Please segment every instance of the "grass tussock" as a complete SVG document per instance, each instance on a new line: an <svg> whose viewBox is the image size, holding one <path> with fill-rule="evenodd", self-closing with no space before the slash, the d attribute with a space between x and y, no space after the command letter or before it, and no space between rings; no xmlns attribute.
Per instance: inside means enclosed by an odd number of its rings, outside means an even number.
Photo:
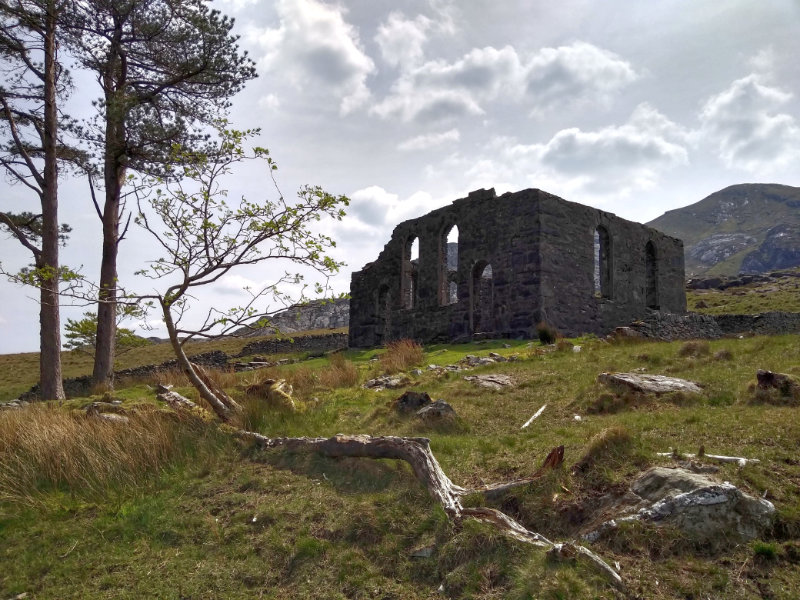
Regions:
<svg viewBox="0 0 800 600"><path fill-rule="evenodd" d="M580 458L573 467L573 472L585 475L598 475L600 480L613 479L613 476L609 477L609 473L618 473L623 466L629 461L635 445L633 437L627 429L621 426L612 426L601 431L593 436L587 444ZM602 487L599 482L597 487Z"/></svg>
<svg viewBox="0 0 800 600"><path fill-rule="evenodd" d="M356 386L359 382L360 378L358 367L351 361L346 359L343 353L338 352L331 355L329 366L320 373L319 380L322 385L329 388L344 388Z"/></svg>
<svg viewBox="0 0 800 600"><path fill-rule="evenodd" d="M424 361L424 352L422 346L410 339L402 339L387 343L386 352L380 355L380 363L383 371L387 374L393 374L404 371L412 367L421 365Z"/></svg>
<svg viewBox="0 0 800 600"><path fill-rule="evenodd" d="M178 427L186 427L153 411L130 415L128 424L111 423L74 414L54 406L35 405L22 410L0 412L0 499L6 501L35 504L39 493L60 489L95 494L101 494L115 487L135 484L148 474L156 471L177 453L179 445Z"/></svg>
<svg viewBox="0 0 800 600"><path fill-rule="evenodd" d="M539 341L543 344L554 344L561 336L558 329L543 321L537 324L536 330Z"/></svg>
<svg viewBox="0 0 800 600"><path fill-rule="evenodd" d="M709 355L711 350L709 342L705 340L692 340L684 343L678 350L678 356L683 357L688 357L697 358Z"/></svg>

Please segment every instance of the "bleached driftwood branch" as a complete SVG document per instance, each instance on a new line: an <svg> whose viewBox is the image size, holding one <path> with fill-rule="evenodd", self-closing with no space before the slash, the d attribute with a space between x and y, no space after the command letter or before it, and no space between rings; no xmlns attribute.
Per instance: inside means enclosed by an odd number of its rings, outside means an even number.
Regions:
<svg viewBox="0 0 800 600"><path fill-rule="evenodd" d="M657 453L658 456L681 458L705 458L724 463L737 463L741 468L751 463L760 463L759 459L720 455L709 454L705 453L691 454L678 453L674 451L670 452L665 452Z"/></svg>
<svg viewBox="0 0 800 600"><path fill-rule="evenodd" d="M470 518L491 524L505 534L519 541L541 547L549 548L560 557L580 558L587 561L604 574L615 587L622 588L624 583L618 573L597 555L584 547L567 542L555 543L538 533L529 530L521 524L501 511L485 507L463 507L461 498L470 494L482 494L487 497L496 496L518 487L530 484L548 471L562 465L564 446L559 446L550 452L540 467L531 477L504 483L487 485L476 488L464 488L453 483L441 468L430 447L430 440L426 438L385 436L353 435L339 434L330 438L270 438L261 434L244 430L236 430L235 434L238 438L255 443L260 448L310 451L331 458L349 457L403 460L410 465L416 477L427 489L430 494L443 508L448 516L455 521ZM177 411L193 410L192 402L179 397L164 398Z"/></svg>
<svg viewBox="0 0 800 600"><path fill-rule="evenodd" d="M521 428L523 429L528 427L531 423L541 415L547 406L547 404L544 404L530 419L523 424Z"/></svg>
<svg viewBox="0 0 800 600"><path fill-rule="evenodd" d="M454 484L444 472L430 448L430 441L426 438L408 438L391 436L373 437L366 435L348 435L340 434L330 438L270 438L254 432L240 430L235 433L239 438L252 441L262 448L281 448L310 451L329 457L353 457L395 459L406 461L411 467L416 477L443 508L450 518L457 521L467 518L479 520L493 525L503 533L519 541L546 548L557 549L561 556L566 554L586 560L607 576L612 584L619 588L623 587L622 579L616 571L598 556L584 547L566 543L554 543L540 534L529 530L521 524L501 511L485 507L462 507L461 498L466 495L476 493L491 495L530 483L563 461L563 446L553 449L533 477L504 484L494 484L472 489L465 488Z"/></svg>

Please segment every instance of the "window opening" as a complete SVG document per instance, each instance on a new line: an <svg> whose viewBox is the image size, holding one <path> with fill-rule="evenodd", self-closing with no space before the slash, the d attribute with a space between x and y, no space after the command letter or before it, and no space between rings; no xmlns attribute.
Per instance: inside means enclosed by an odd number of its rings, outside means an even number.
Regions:
<svg viewBox="0 0 800 600"><path fill-rule="evenodd" d="M403 303L403 308L409 309L417 307L417 293L419 262L419 237L413 237L408 240L403 250L403 254L401 279L401 284Z"/></svg>
<svg viewBox="0 0 800 600"><path fill-rule="evenodd" d="M439 301L440 305L444 306L456 303L458 301L457 292L457 286L455 279L458 268L458 243L459 233L457 225L452 225L450 228L443 231L440 245L439 260Z"/></svg>
<svg viewBox="0 0 800 600"><path fill-rule="evenodd" d="M612 296L611 292L612 288L612 269L610 237L607 230L602 226L598 226L594 233L594 293L596 297L609 298Z"/></svg>

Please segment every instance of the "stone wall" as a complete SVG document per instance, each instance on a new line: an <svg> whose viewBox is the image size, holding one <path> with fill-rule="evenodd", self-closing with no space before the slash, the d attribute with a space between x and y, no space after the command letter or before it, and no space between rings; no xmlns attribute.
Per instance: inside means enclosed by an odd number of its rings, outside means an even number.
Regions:
<svg viewBox="0 0 800 600"><path fill-rule="evenodd" d="M256 341L246 345L236 357L231 357L221 350L216 350L190 356L192 362L205 366L216 368L225 368L231 358L237 358L256 354L276 354L302 352L322 352L347 348L348 338L347 333L332 333L319 335L299 336L293 339L272 339ZM114 372L115 379L151 376L158 372L173 369L178 366L175 359L155 365L145 365ZM67 398L87 396L91 394L92 384L91 376L86 376L64 379L63 384ZM39 384L19 396L20 400L31 401L40 399Z"/></svg>
<svg viewBox="0 0 800 600"><path fill-rule="evenodd" d="M350 343L352 347L374 346L406 336L420 341L463 340L481 336L508 337L534 337L537 322L546 321L568 335L587 333L603 334L646 313L649 306L672 312L686 312L682 241L599 210L569 202L540 190L530 189L497 197L493 190L480 190L422 217L399 223L377 260L351 276ZM446 235L455 224L458 228L457 264L453 272L448 268ZM595 236L601 230L605 241L600 243L604 276L594 277L597 269ZM412 261L408 251L414 238L419 238L419 261ZM446 290L451 281L457 286L457 302L450 304ZM602 281L602 290L595 290L595 280Z"/></svg>
<svg viewBox="0 0 800 600"><path fill-rule="evenodd" d="M728 314L715 316L716 321L724 334L731 334L750 333L761 335L800 334L800 313L778 312L767 312L753 315Z"/></svg>
<svg viewBox="0 0 800 600"><path fill-rule="evenodd" d="M696 313L677 314L650 311L647 315L631 323L630 327L645 337L666 340L697 339L714 339L723 337L750 334L765 335L800 334L800 313L778 312L769 312L755 315L739 314L708 315Z"/></svg>
<svg viewBox="0 0 800 600"><path fill-rule="evenodd" d="M347 348L348 344L348 333L331 333L318 335L301 336L291 339L274 339L260 340L247 344L236 357L241 357L256 354L276 354L302 352L323 352Z"/></svg>

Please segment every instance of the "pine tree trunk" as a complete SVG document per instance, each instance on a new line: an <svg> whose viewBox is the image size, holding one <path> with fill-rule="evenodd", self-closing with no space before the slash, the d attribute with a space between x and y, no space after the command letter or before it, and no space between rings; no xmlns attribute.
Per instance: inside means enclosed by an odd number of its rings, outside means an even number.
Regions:
<svg viewBox="0 0 800 600"><path fill-rule="evenodd" d="M104 160L104 176L105 198L102 216L103 237L97 324L93 378L94 385L106 389L113 389L113 374L115 351L118 274L117 263L119 241L120 199L126 173L125 160L125 122L124 101L125 69L118 55L118 42L113 42L109 54L117 58L110 60L103 78L103 84L106 107L106 122Z"/></svg>
<svg viewBox="0 0 800 600"><path fill-rule="evenodd" d="M40 378L42 399L64 399L60 349L59 280L59 251L57 143L58 125L56 99L56 9L54 0L48 0L44 43L45 55L45 80L44 84L45 104L43 146L44 154L44 182L41 199L42 203L42 251L37 264L40 274Z"/></svg>

